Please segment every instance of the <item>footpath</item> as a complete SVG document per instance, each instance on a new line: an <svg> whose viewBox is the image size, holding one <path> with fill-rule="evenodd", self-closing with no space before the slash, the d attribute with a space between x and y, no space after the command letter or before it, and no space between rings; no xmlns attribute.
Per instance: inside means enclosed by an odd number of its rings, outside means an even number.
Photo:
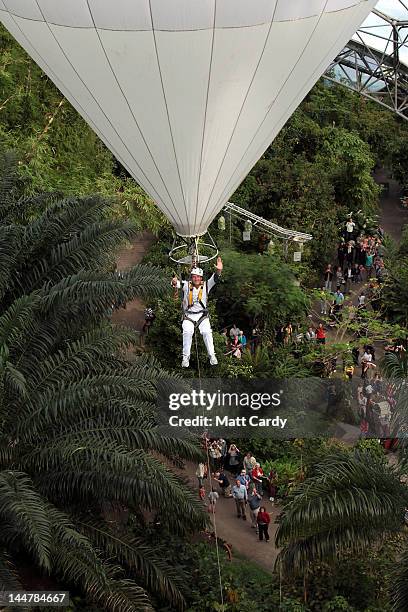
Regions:
<svg viewBox="0 0 408 612"><path fill-rule="evenodd" d="M130 246L123 249L119 252L116 263L118 271L123 271L132 267L140 263L145 255L149 250L156 238L149 231L139 232L137 237ZM112 319L114 323L128 327L141 332L144 322L144 311L145 307L141 299L136 299L127 303L126 308L122 308L114 312Z"/></svg>

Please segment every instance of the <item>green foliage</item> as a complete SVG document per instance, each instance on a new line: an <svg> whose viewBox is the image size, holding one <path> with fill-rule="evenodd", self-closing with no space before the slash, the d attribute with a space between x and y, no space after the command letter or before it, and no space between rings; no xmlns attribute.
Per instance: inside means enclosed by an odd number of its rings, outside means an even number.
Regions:
<svg viewBox="0 0 408 612"><path fill-rule="evenodd" d="M347 89L327 82L323 77L311 91L301 105L302 110L322 127L339 127L359 134L360 138L369 144L371 153L377 163L387 166L394 163L394 153L398 148L396 144L399 137L406 136L405 125L391 112L386 110L375 103Z"/></svg>
<svg viewBox="0 0 408 612"><path fill-rule="evenodd" d="M343 596L336 596L328 602L326 602L323 608L323 612L354 612L355 610L347 601Z"/></svg>
<svg viewBox="0 0 408 612"><path fill-rule="evenodd" d="M369 549L384 536L393 536L401 530L404 510L408 502L408 494L406 486L400 482L399 475L395 469L371 452L337 452L325 458L324 462L316 466L313 474L297 487L289 497L280 518L280 524L276 538L277 545L283 548L278 558L285 572L290 573L303 572L315 562L327 561L333 563L336 559L350 556L357 559L363 550Z"/></svg>
<svg viewBox="0 0 408 612"><path fill-rule="evenodd" d="M368 452L371 456L375 455L379 460L386 462L387 460L385 455L383 446L379 443L378 439L369 438L365 439L360 439L356 445L356 449L361 452Z"/></svg>
<svg viewBox="0 0 408 612"><path fill-rule="evenodd" d="M204 543L180 547L172 541L168 545L178 571L189 573L189 595L187 603L188 612L214 611L221 610L232 612L283 610L287 612L306 612L339 611L390 612L390 595L386 585L398 562L401 551L406 543L406 537L391 537L388 542L381 543L363 556L348 554L345 559L337 561L332 567L324 563L311 565L305 581L292 577L288 580L274 572L269 573L254 563L233 555L232 562L227 561L220 539L220 567L224 604L223 608L220 602L220 593L217 556L215 547ZM173 612L174 607L157 607L162 612Z"/></svg>
<svg viewBox="0 0 408 612"><path fill-rule="evenodd" d="M389 140L392 142L391 158L391 162L395 179L406 189L408 188L408 163L406 153L408 145L408 136L405 130L401 130L394 138Z"/></svg>
<svg viewBox="0 0 408 612"><path fill-rule="evenodd" d="M392 320L408 328L408 224L404 228L399 246L391 245L391 248L387 248L386 260L387 276L381 292L381 300L383 308L387 316Z"/></svg>
<svg viewBox="0 0 408 612"><path fill-rule="evenodd" d="M155 405L157 381L168 375L152 356L134 354L135 336L131 330L114 327L106 314L137 296L145 299L163 294L169 286L158 269L140 265L120 275L112 271L115 251L135 234L133 225L113 219L108 203L99 197L58 199L54 197L45 198L43 213L28 221L21 213L22 200L14 201L6 192L14 193L13 177L3 172L0 209L0 588L11 587L19 583L18 560L21 554L35 568L54 577L61 584L73 585L100 609L117 611L152 610L148 592L180 606L183 602L183 576L175 572L160 543L152 547L146 530L155 513L162 513L162 525L182 536L204 527L208 521L197 498L168 466L202 458L195 440L175 440L158 432Z"/></svg>
<svg viewBox="0 0 408 612"><path fill-rule="evenodd" d="M322 80L315 87L285 126L267 151L232 197L232 201L284 226L312 233L314 238L310 254L304 254L313 265L321 266L331 259L333 245L338 237L338 225L347 212L362 210L364 215L372 215L376 209L379 192L371 174L376 162L393 160L392 150L393 144L388 134L404 134L403 130L391 114L339 87L333 87Z"/></svg>
<svg viewBox="0 0 408 612"><path fill-rule="evenodd" d="M190 598L187 612L197 612L222 610L224 612L266 612L279 609L279 586L277 578L251 562L235 559L231 563L226 560L225 553L221 547L220 552L221 574L224 603L224 608L221 608L217 558L215 549L203 543L194 547L191 551L193 555L194 579L191 584L190 593ZM290 605L288 600L284 609L293 611L299 609ZM301 604L292 600L292 604Z"/></svg>
<svg viewBox="0 0 408 612"><path fill-rule="evenodd" d="M256 320L258 324L266 326L271 329L279 325L283 325L290 321L294 322L303 318L308 306L308 301L301 289L293 284L294 277L290 268L282 262L273 260L267 257L251 254L243 254L232 251L223 252L224 269L222 279L218 289L218 310L222 315L223 324L229 325L233 322L241 323L243 315L252 321Z"/></svg>
<svg viewBox="0 0 408 612"><path fill-rule="evenodd" d="M263 467L264 473L268 474L272 468L276 473L276 482L278 489L278 496L281 498L286 496L297 483L300 479L302 474L300 461L286 458L280 458L282 459L271 460L263 462Z"/></svg>

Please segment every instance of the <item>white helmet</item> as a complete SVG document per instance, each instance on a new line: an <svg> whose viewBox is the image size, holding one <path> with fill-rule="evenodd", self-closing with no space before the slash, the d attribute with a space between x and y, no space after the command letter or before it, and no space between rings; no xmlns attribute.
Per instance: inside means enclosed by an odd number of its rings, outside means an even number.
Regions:
<svg viewBox="0 0 408 612"><path fill-rule="evenodd" d="M191 275L197 275L203 277L203 270L201 268L195 267L191 269Z"/></svg>

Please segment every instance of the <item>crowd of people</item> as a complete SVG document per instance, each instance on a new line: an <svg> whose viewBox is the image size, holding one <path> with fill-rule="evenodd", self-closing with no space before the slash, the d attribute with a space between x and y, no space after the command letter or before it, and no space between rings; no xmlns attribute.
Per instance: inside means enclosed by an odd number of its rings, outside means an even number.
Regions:
<svg viewBox="0 0 408 612"><path fill-rule="evenodd" d="M243 330L242 330L234 323L230 329L226 328L222 329L222 336L224 337L226 349L225 350L225 355L234 357L240 360L247 349L253 354L260 342L260 332L259 328L255 326L252 330L249 342Z"/></svg>
<svg viewBox="0 0 408 612"><path fill-rule="evenodd" d="M336 324L347 294L351 292L353 284L364 283L365 287L357 296L357 316L370 304L372 308L376 309L375 291L384 282L387 273L384 261L384 233L381 227L377 227L370 236L359 230L350 214L343 226L341 238L337 250L337 265L328 264L325 271L320 303L320 315L332 314L330 325ZM356 400L361 438L372 437L387 440L384 444L389 444L390 428L395 402L392 384L383 381L376 363L375 347L371 344L365 344L360 347L356 346L352 350L352 362L344 363L344 378L352 380L359 367L360 382L357 389ZM404 352L406 348L402 340L397 340L384 348L385 352ZM313 341L317 338L309 328L309 334L306 338Z"/></svg>
<svg viewBox="0 0 408 612"><path fill-rule="evenodd" d="M339 290L344 294L350 293L353 284L367 282L374 278L378 283L382 283L386 275L384 260L384 232L379 226L374 235L368 236L356 229L356 225L350 215L345 224L340 241L337 248L337 265L328 264L324 273L324 290L331 292Z"/></svg>
<svg viewBox="0 0 408 612"><path fill-rule="evenodd" d="M204 444L208 452L209 464L199 463L196 472L200 498L205 501L206 496L205 481L208 480L209 491L207 496L209 512L215 513L217 502L220 496L233 500L236 517L245 521L249 520L260 541L269 541L269 532L270 516L262 502L264 497L269 498L270 502L274 503L277 493L277 473L272 469L266 475L260 464L250 451L243 455L237 446L233 443L229 444L222 438L211 440L205 437Z"/></svg>

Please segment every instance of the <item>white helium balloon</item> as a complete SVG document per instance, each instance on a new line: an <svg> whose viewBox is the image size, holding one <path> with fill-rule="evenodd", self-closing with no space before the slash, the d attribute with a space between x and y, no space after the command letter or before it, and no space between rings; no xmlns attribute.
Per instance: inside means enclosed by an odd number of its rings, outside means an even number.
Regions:
<svg viewBox="0 0 408 612"><path fill-rule="evenodd" d="M58 87L135 179L149 193L181 236L196 236L202 234L332 60L353 35L375 4L374 0L0 0L0 20Z"/></svg>

